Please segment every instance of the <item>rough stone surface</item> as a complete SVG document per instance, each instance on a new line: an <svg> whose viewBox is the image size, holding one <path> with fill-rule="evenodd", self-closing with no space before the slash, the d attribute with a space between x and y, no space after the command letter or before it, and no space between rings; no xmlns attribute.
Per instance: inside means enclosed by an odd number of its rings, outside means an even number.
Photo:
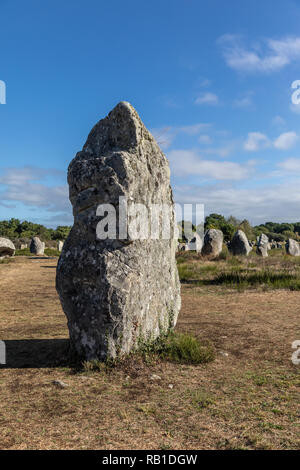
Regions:
<svg viewBox="0 0 300 470"><path fill-rule="evenodd" d="M258 237L257 238L257 246L256 253L260 256L264 257L268 257L269 241L267 235L263 234L262 234Z"/></svg>
<svg viewBox="0 0 300 470"><path fill-rule="evenodd" d="M216 257L217 256L221 253L223 244L223 234L221 230L215 229L210 229L205 232L204 239L204 241L202 249L202 254L204 255L208 255L212 257Z"/></svg>
<svg viewBox="0 0 300 470"><path fill-rule="evenodd" d="M39 255L44 255L45 243L40 240L39 237L33 237L30 244L30 251L32 254Z"/></svg>
<svg viewBox="0 0 300 470"><path fill-rule="evenodd" d="M15 247L12 241L6 238L0 238L0 258L14 256L15 252Z"/></svg>
<svg viewBox="0 0 300 470"><path fill-rule="evenodd" d="M296 241L292 239L288 239L286 243L286 253L289 255L296 256L300 256L300 252L299 243Z"/></svg>
<svg viewBox="0 0 300 470"><path fill-rule="evenodd" d="M238 230L234 235L231 242L230 247L230 249L233 255L244 255L248 256L248 255L252 249L249 243L246 235L242 230Z"/></svg>
<svg viewBox="0 0 300 470"><path fill-rule="evenodd" d="M98 122L89 134L86 144L69 165L68 178L70 198L73 208L74 224L62 250L57 269L56 287L68 322L71 348L80 357L89 360L96 358L103 360L125 354L139 346L140 341L153 340L162 333L175 326L180 306L180 286L175 258L175 254L178 243L176 239L140 240L124 239L113 239L99 240L96 236L96 227L99 219L95 212L99 204L110 203L118 210L119 196L124 196L129 201L146 205L164 203L172 207L173 202L168 161L149 132L142 123L137 113L129 103L121 102L109 114L106 118ZM175 214L172 208L171 232L176 230Z"/></svg>

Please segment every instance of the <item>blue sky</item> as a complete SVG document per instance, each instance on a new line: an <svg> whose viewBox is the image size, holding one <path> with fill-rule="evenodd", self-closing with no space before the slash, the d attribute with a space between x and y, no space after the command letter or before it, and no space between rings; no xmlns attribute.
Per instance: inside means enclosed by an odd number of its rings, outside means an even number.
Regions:
<svg viewBox="0 0 300 470"><path fill-rule="evenodd" d="M300 78L300 3L295 1L195 0L109 1L84 0L44 1L0 0L1 27L0 32L1 56L0 79L6 83L6 104L0 104L0 220L15 217L54 226L73 223L66 179L67 166L77 151L81 149L92 126L122 100L129 101L136 108L145 124L155 135L170 161L174 193L176 202L205 203L205 213L215 212L248 219L253 223L300 220L300 106L291 103L291 83Z"/></svg>

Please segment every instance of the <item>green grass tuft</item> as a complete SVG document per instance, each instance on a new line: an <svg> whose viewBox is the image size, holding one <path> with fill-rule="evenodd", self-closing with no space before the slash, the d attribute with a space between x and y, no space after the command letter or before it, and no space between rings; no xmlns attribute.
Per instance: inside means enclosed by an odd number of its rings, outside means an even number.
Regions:
<svg viewBox="0 0 300 470"><path fill-rule="evenodd" d="M264 269L256 272L245 270L229 272L222 272L214 279L213 283L218 284L241 288L254 287L261 285L269 287L274 289L287 288L291 290L300 290L300 277L299 273L281 271L277 272L269 269Z"/></svg>
<svg viewBox="0 0 300 470"><path fill-rule="evenodd" d="M31 256L32 254L30 252L29 248L25 248L27 249L17 249L15 252L15 256Z"/></svg>
<svg viewBox="0 0 300 470"><path fill-rule="evenodd" d="M211 345L202 343L193 335L185 333L177 333L171 332L166 339L161 352L162 357L173 362L188 364L198 364L207 363L213 361L215 357L214 351Z"/></svg>

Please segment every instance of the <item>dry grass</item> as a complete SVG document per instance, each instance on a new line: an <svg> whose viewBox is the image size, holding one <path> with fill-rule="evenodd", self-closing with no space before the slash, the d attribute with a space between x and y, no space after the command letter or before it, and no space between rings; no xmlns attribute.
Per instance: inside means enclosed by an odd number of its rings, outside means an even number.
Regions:
<svg viewBox="0 0 300 470"><path fill-rule="evenodd" d="M65 319L54 287L56 260L19 258L12 263L0 264L0 287L1 291L0 320L1 329L0 338L7 341L8 365L0 369L0 440L2 449L248 449L299 449L299 403L300 367L291 363L291 343L300 337L299 311L300 293L282 289L263 291L255 289L239 292L227 286L182 284L182 308L177 328L179 332L192 334L213 344L216 352L216 359L212 363L197 365L186 365L159 360L148 363L142 360L129 360L114 369L102 372L82 371L78 373L68 366L66 351L68 333ZM187 263L201 263L200 271L203 279L212 279L224 266L230 269L230 261L204 262L192 257ZM267 262L283 267L289 261L279 258ZM53 384L56 379L69 384L65 389ZM153 374L159 375L161 380L150 379ZM257 263L252 259L241 263Z"/></svg>

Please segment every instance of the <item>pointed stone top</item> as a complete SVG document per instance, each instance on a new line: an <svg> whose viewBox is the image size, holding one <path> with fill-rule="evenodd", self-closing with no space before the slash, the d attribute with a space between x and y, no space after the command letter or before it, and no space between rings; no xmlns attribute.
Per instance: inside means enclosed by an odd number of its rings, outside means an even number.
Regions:
<svg viewBox="0 0 300 470"><path fill-rule="evenodd" d="M137 112L129 102L123 101L115 106L108 116L98 122L91 131L83 148L84 151L93 155L100 155L110 151L124 151L129 150L137 146L143 138L154 142L154 139L144 125L141 120Z"/></svg>

